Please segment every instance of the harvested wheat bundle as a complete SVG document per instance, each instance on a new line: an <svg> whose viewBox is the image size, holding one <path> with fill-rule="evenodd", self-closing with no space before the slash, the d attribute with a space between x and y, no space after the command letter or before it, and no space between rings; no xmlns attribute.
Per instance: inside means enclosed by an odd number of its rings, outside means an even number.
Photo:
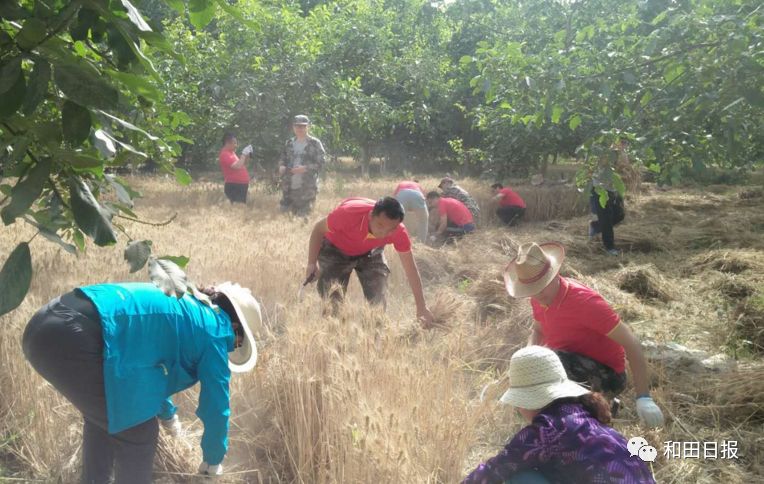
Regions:
<svg viewBox="0 0 764 484"><path fill-rule="evenodd" d="M731 250L711 250L691 258L688 262L687 267L687 271L691 273L697 273L708 270L714 270L727 273L739 274L751 269L759 272L764 270L764 263L760 262L764 259L764 254L760 251L755 250L733 249Z"/></svg>
<svg viewBox="0 0 764 484"><path fill-rule="evenodd" d="M509 314L513 306L517 304L517 300L512 298L507 294L502 274L493 272L495 273L486 274L470 286L469 294L477 301L479 317L481 321L486 319L490 315L504 315Z"/></svg>
<svg viewBox="0 0 764 484"><path fill-rule="evenodd" d="M720 293L726 298L734 302L743 300L754 294L756 288L743 278L736 274L724 273L720 273L719 277L715 278L711 281L710 288Z"/></svg>
<svg viewBox="0 0 764 484"><path fill-rule="evenodd" d="M616 274L616 280L619 288L634 295L643 300L658 300L663 302L667 302L673 299L671 292L667 289L668 283L658 272L652 264L645 265L625 267Z"/></svg>
<svg viewBox="0 0 764 484"><path fill-rule="evenodd" d="M441 329L447 329L466 320L470 304L465 297L445 289L439 289L430 300L429 307L434 317L434 327Z"/></svg>
<svg viewBox="0 0 764 484"><path fill-rule="evenodd" d="M415 256L417 265L421 276L424 281L431 282L441 282L450 277L454 270L453 265L449 258L445 257L442 251L435 248L419 245L416 249Z"/></svg>
<svg viewBox="0 0 764 484"><path fill-rule="evenodd" d="M538 221L568 219L586 214L589 210L588 200L586 195L579 192L576 187L567 185L556 185L548 187L518 187L516 191L523 198L527 206L524 219L528 221Z"/></svg>

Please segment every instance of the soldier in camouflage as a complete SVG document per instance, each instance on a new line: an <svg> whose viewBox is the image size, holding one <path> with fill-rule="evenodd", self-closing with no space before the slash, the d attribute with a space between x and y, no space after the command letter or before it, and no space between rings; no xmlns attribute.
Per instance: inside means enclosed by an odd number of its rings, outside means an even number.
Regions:
<svg viewBox="0 0 764 484"><path fill-rule="evenodd" d="M312 210L318 191L319 173L323 167L325 159L325 150L320 140L308 134L309 120L306 115L299 115L294 117L293 128L295 136L286 142L280 161L279 173L281 177L282 199L280 203L282 211L290 211L296 215L307 216Z"/></svg>
<svg viewBox="0 0 764 484"><path fill-rule="evenodd" d="M473 217L474 223L478 222L480 215L480 209L478 203L470 196L468 192L461 187L455 184L454 180L449 177L445 177L441 181L438 187L442 190L442 197L447 198L453 198L463 203L471 213Z"/></svg>

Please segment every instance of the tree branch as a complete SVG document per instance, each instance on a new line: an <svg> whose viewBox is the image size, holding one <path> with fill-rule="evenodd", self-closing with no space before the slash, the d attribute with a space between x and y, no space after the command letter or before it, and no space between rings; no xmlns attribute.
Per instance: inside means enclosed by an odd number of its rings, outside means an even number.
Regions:
<svg viewBox="0 0 764 484"><path fill-rule="evenodd" d="M167 220L163 222L151 222L145 221L127 216L119 214L115 214L115 218L116 217L132 221L141 224L153 226L165 226L169 224L175 220L178 214L177 211Z"/></svg>

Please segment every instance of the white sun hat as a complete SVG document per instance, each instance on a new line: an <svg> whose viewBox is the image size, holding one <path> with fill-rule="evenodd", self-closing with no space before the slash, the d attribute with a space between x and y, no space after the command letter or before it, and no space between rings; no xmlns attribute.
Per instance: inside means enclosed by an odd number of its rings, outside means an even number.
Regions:
<svg viewBox="0 0 764 484"><path fill-rule="evenodd" d="M533 345L521 349L514 353L510 360L509 375L510 387L499 400L502 403L529 410L537 410L543 408L556 399L568 397L577 397L591 392L586 388L568 379L564 368L557 354L549 348Z"/></svg>
<svg viewBox="0 0 764 484"><path fill-rule="evenodd" d="M242 325L244 334L242 345L229 353L229 367L232 372L239 373L248 372L255 367L257 360L257 350L252 328L259 329L262 324L261 308L258 302L252 295L250 290L232 282L225 282L215 287L216 291L225 295L233 305L237 316Z"/></svg>

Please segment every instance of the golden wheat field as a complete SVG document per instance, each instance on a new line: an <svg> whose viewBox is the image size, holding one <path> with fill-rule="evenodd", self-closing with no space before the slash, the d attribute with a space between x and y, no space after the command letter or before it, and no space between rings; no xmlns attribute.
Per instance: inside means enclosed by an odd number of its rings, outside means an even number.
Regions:
<svg viewBox="0 0 764 484"><path fill-rule="evenodd" d="M312 223L279 214L277 196L255 185L247 207L228 205L220 183L199 181L185 188L163 178L135 178L130 181L143 192L136 211L147 221L163 221L177 213L175 221L164 228L127 222L124 228L133 239L152 239L154 253L191 256L188 272L200 285L233 280L249 287L264 306L264 324L257 331L260 358L253 373L233 377L230 445L221 482L338 483L457 483L479 461L493 455L522 424L520 416L494 402L506 387L504 376L512 352L526 342L530 318L530 303L506 296L500 273L521 242L559 240L569 248L563 271L600 291L641 338L660 343L676 342L712 355L724 352L738 360L736 368L719 371L671 368L657 362L652 365L654 397L667 416L665 428L647 432L638 425L631 390L623 398L625 406L613 425L627 437L643 436L660 451L652 470L660 483L758 483L764 473L764 249L764 200L759 192L730 187L661 191L649 187L627 198L627 220L616 229L616 242L625 253L611 258L587 238L587 205L573 189L562 185L550 188L517 187L529 204L528 221L512 230L493 225L489 209L490 189L471 179L461 184L479 199L487 216L480 231L454 246L438 249L416 245L414 250L429 303L440 325L426 332L416 324L413 300L395 253L387 249L392 272L386 313L367 307L354 277L346 304L338 316L324 316L313 285L301 302L297 296L307 257L307 240ZM145 271L130 275L120 249L91 247L77 258L39 237L32 242L35 275L29 295L19 308L0 319L0 474L9 482L76 482L79 464L80 418L70 405L32 371L21 354L20 335L30 316L48 300L79 285L106 281L147 280ZM158 482L192 482L202 455L198 446L202 426L195 416L196 389L176 398L186 435L177 441L162 435L155 469ZM322 188L313 219L326 214L342 197L357 195L374 198L392 192L397 180L335 179L329 176ZM663 456L664 442L738 442L738 457L733 459L670 459ZM18 224L0 233L0 259L33 232ZM420 179L425 188L435 188L435 178Z"/></svg>

